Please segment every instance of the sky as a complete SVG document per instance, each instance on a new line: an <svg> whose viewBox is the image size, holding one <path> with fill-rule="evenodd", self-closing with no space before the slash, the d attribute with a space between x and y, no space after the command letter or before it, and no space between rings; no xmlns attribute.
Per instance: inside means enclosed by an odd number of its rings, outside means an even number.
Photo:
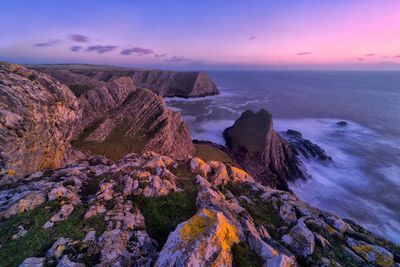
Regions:
<svg viewBox="0 0 400 267"><path fill-rule="evenodd" d="M400 0L394 0L225 0L80 0L0 0L0 60L18 63L86 63L170 69L247 70L291 69L296 70L400 70Z"/></svg>

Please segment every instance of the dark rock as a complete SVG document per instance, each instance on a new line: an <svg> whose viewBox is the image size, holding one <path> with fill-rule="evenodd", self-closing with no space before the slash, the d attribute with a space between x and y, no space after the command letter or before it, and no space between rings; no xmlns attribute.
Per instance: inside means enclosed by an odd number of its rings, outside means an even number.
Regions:
<svg viewBox="0 0 400 267"><path fill-rule="evenodd" d="M300 162L296 156L296 151L280 136L273 130L272 123L272 115L262 108L257 114L247 109L237 120L234 125L224 130L224 137L226 141L226 145L230 149L236 160L251 175L264 184L283 189L288 190L287 180L292 180L296 178L304 178L304 174L300 168Z"/></svg>
<svg viewBox="0 0 400 267"><path fill-rule="evenodd" d="M89 160L88 161L90 166L105 165L110 165L110 161L106 158L101 156L96 156L89 158Z"/></svg>
<svg viewBox="0 0 400 267"><path fill-rule="evenodd" d="M337 122L337 125L341 127L344 127L348 125L349 124L345 121L341 121Z"/></svg>
<svg viewBox="0 0 400 267"><path fill-rule="evenodd" d="M316 144L312 143L310 140L304 139L303 138L301 133L297 131L293 130L287 130L283 135L294 149L303 155L305 158L310 159L312 158L317 159L321 161L330 161L333 159L329 156L328 156L324 150Z"/></svg>

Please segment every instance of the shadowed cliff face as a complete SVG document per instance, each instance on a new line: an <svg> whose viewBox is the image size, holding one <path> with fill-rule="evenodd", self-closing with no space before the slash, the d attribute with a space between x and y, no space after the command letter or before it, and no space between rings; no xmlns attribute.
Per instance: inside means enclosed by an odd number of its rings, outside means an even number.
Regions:
<svg viewBox="0 0 400 267"><path fill-rule="evenodd" d="M51 168L58 168L62 166L65 153L69 146L69 142L76 130L76 125L82 116L77 99L68 88L49 76L23 67L15 64L1 63L0 68L0 157L3 165L1 172L23 175L31 173L37 170Z"/></svg>
<svg viewBox="0 0 400 267"><path fill-rule="evenodd" d="M240 165L244 168L253 176L264 184L287 190L288 188L286 181L305 176L299 167L300 162L296 157L296 151L280 136L274 130L272 124L272 115L262 108L257 114L249 110L242 113L235 123L224 131L224 136L226 144Z"/></svg>

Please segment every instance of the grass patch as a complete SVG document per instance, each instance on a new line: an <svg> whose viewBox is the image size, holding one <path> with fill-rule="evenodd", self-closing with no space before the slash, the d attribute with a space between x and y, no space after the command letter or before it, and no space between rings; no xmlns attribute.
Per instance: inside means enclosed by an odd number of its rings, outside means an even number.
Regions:
<svg viewBox="0 0 400 267"><path fill-rule="evenodd" d="M75 95L77 97L79 97L86 92L94 88L95 87L94 85L86 84L72 84L74 85L70 85L69 88Z"/></svg>
<svg viewBox="0 0 400 267"><path fill-rule="evenodd" d="M150 236L158 241L161 248L166 241L170 233L175 229L178 224L191 218L196 212L196 201L197 191L193 174L190 171L188 164L186 164L178 167L174 172L179 178L179 184L177 185L185 191L171 193L167 196L157 197L131 196L133 202L141 211L145 218L146 228Z"/></svg>
<svg viewBox="0 0 400 267"><path fill-rule="evenodd" d="M196 156L199 157L205 161L210 161L214 160L219 161L226 163L232 164L234 163L232 159L230 158L228 154L221 150L209 144L194 144L194 145L196 149Z"/></svg>
<svg viewBox="0 0 400 267"><path fill-rule="evenodd" d="M131 136L127 134L129 127L127 123L123 123L116 127L106 138L106 139L100 142L90 141L85 141L85 138L89 136L98 126L102 122L98 122L93 124L89 127L83 131L83 133L79 136L77 140L72 141L71 143L74 147L91 152L98 155L102 155L113 161L117 161L123 158L126 154L134 152L140 154L142 154L147 143L149 139L144 135L139 135Z"/></svg>
<svg viewBox="0 0 400 267"><path fill-rule="evenodd" d="M261 267L262 265L262 260L252 249L248 244L244 242L241 242L237 244L234 244L232 248L233 262L233 267Z"/></svg>
<svg viewBox="0 0 400 267"><path fill-rule="evenodd" d="M26 257L36 257L43 256L55 241L60 237L72 238L74 240L82 240L85 235L84 229L93 228L99 232L103 232L106 228L104 220L97 217L87 220L83 220L83 216L87 209L84 207L78 207L66 221L56 223L52 228L44 229L42 227L47 220L57 211L56 204L47 209L43 206L35 209L12 217L0 224L0 242L2 245L0 249L0 266L18 266ZM16 240L11 240L15 230L19 225L24 225L27 230L27 234Z"/></svg>

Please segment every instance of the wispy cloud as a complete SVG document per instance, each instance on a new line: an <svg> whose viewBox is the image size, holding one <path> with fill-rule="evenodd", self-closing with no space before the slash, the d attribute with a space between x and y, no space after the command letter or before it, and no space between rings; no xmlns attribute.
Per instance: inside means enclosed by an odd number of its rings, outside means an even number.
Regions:
<svg viewBox="0 0 400 267"><path fill-rule="evenodd" d="M94 51L101 54L104 53L110 52L116 49L119 46L109 45L96 45L94 46L90 46L85 50L90 51Z"/></svg>
<svg viewBox="0 0 400 267"><path fill-rule="evenodd" d="M70 51L77 52L81 50L83 48L80 46L71 46L70 49Z"/></svg>
<svg viewBox="0 0 400 267"><path fill-rule="evenodd" d="M193 59L187 58L180 56L173 56L171 57L170 57L164 60L164 62L175 63L180 63L184 62L191 63L201 63L203 62L199 60L195 60Z"/></svg>
<svg viewBox="0 0 400 267"><path fill-rule="evenodd" d="M251 41L257 38L257 36L250 36L248 40Z"/></svg>
<svg viewBox="0 0 400 267"><path fill-rule="evenodd" d="M400 55L397 55L392 58L400 58Z"/></svg>
<svg viewBox="0 0 400 267"><path fill-rule="evenodd" d="M75 42L81 42L86 43L90 41L89 37L81 34L69 34L69 39Z"/></svg>
<svg viewBox="0 0 400 267"><path fill-rule="evenodd" d="M52 39L45 42L42 42L34 44L35 47L45 47L54 46L61 41L56 39Z"/></svg>
<svg viewBox="0 0 400 267"><path fill-rule="evenodd" d="M363 59L365 58L361 58L361 57L356 60L361 61L365 60Z"/></svg>
<svg viewBox="0 0 400 267"><path fill-rule="evenodd" d="M376 55L377 54L371 53L367 54L364 56L368 57L372 57Z"/></svg>
<svg viewBox="0 0 400 267"><path fill-rule="evenodd" d="M310 55L313 53L311 52L299 52L299 53L295 55L300 56Z"/></svg>
<svg viewBox="0 0 400 267"><path fill-rule="evenodd" d="M152 54L155 52L151 49L136 47L134 47L130 49L125 49L121 51L121 55L130 55L135 53L141 56L143 55Z"/></svg>
<svg viewBox="0 0 400 267"><path fill-rule="evenodd" d="M166 54L154 54L154 57L157 58L162 58L168 55Z"/></svg>

